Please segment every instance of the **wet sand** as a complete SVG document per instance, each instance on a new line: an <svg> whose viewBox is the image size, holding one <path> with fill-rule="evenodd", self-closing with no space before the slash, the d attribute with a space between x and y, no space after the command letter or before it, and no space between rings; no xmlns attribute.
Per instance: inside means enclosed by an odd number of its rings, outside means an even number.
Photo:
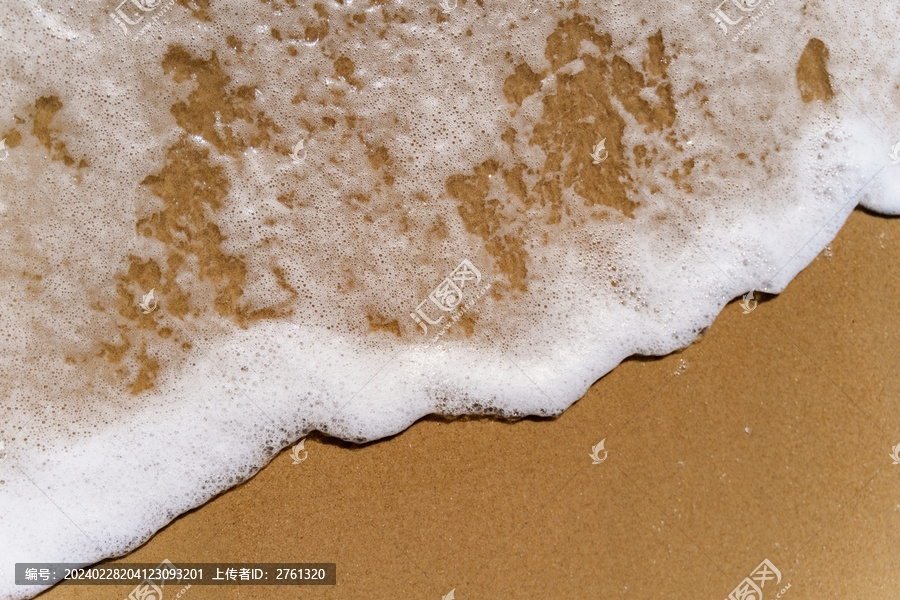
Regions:
<svg viewBox="0 0 900 600"><path fill-rule="evenodd" d="M788 584L785 598L857 597L871 600L900 598L900 465L891 465L890 450L900 442L900 326L900 221L856 210L833 243L778 296L765 299L748 315L733 301L698 343L665 358L631 358L595 384L583 398L557 419L527 419L512 423L483 418L448 420L427 417L393 438L357 447L312 434L306 441L307 459L294 466L287 449L254 478L173 522L123 562L295 561L337 563L337 587L191 587L182 599L365 598L441 598L455 588L455 598L724 598L766 558L783 573L779 586L766 585L764 598L772 598ZM43 600L126 598L133 586L57 587L40 596ZM592 465L591 448L605 438L605 462Z"/></svg>

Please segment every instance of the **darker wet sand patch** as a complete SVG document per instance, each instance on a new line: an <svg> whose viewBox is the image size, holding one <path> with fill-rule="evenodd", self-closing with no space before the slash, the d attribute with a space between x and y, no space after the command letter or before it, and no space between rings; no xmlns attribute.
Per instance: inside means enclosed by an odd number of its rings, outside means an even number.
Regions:
<svg viewBox="0 0 900 600"><path fill-rule="evenodd" d="M556 81L555 91L541 98L543 113L531 132L523 132L529 145L539 146L546 158L539 172L532 172L517 155L514 164L502 164L493 158L471 167L471 171L454 174L446 179L447 194L457 202L457 210L467 232L481 238L497 269L506 277L509 290L527 292L530 256L524 239L558 237L575 227L573 216L582 207L607 207L631 218L639 202L632 168L646 166L659 150L639 145L630 155L623 141L626 123L621 107L648 133L661 132L670 148L677 148L675 121L677 113L667 69L674 57L667 52L661 29L646 39L647 48L640 69L612 52L612 35L598 31L596 21L578 13L558 23L556 30L548 36L544 52ZM506 79L502 88L513 114L529 97L540 92L545 73L536 73L527 63L520 63ZM694 159L686 159L680 168L666 174L680 189L690 192ZM501 138L514 153L518 131L508 126ZM573 190L580 206L567 205L568 192ZM598 163L592 155L596 147L603 157ZM503 294L504 285L496 286L492 295ZM503 185L496 184L494 174L501 173ZM530 211L533 215L528 221L520 216Z"/></svg>
<svg viewBox="0 0 900 600"><path fill-rule="evenodd" d="M830 80L830 75L827 69L828 49L822 40L812 37L808 42L797 64L796 73L797 87L805 104L817 99L827 101L833 98L834 94Z"/></svg>

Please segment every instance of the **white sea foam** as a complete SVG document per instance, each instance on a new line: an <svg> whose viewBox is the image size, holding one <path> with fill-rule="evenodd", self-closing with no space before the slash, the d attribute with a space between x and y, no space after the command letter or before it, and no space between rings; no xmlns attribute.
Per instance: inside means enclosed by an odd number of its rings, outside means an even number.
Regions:
<svg viewBox="0 0 900 600"><path fill-rule="evenodd" d="M900 137L900 55L890 26L900 18L897 5L745 3L744 20L724 34L709 16L716 2L623 2L609 7L549 8L546 3L468 0L445 15L436 2L323 2L316 6L224 1L204 10L153 2L50 8L29 2L5 2L0 17L0 127L9 155L0 165L1 373L7 383L0 423L0 597L31 598L41 587L13 585L13 562L91 562L130 551L177 515L250 476L286 445L315 429L356 442L388 436L428 413L558 414L580 397L589 385L632 353L661 355L690 344L730 300L752 289L777 293L828 244L857 204L885 214L900 214L900 167L889 156ZM825 43L832 94L822 87L821 50L798 75L798 62L811 37ZM159 306L145 316L137 303L153 287ZM589 152L603 138L610 156L594 166ZM289 152L303 139L306 159L295 166ZM478 271L457 276L465 259Z"/></svg>

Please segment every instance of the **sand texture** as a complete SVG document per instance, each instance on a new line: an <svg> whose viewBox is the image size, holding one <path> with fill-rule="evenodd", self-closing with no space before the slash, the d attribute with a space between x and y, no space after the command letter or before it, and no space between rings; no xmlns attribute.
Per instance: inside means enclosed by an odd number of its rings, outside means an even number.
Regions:
<svg viewBox="0 0 900 600"><path fill-rule="evenodd" d="M788 584L786 599L855 598L894 600L900 595L900 465L891 465L890 449L900 442L900 377L895 366L900 347L900 221L856 210L833 243L777 297L768 298L746 315L738 301L730 304L700 341L679 353L659 359L630 359L598 382L560 418L501 422L484 418L445 420L427 417L396 437L358 447L314 435L306 440L307 460L294 466L286 450L253 479L176 520L123 561L336 561L337 587L191 587L182 599L368 598L440 598L455 588L455 598L724 598L766 557L782 572L781 585L764 588L769 599ZM124 598L130 586L57 587L40 596L47 600ZM608 460L594 466L588 453L603 438Z"/></svg>

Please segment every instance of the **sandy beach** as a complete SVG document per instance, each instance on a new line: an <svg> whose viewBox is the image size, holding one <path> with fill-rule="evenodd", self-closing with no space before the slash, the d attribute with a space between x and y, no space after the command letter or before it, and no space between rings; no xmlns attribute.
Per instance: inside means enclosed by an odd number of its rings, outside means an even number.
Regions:
<svg viewBox="0 0 900 600"><path fill-rule="evenodd" d="M725 597L766 558L781 572L781 582L768 582L764 598L778 595L794 600L837 597L895 600L900 592L900 563L895 544L900 532L900 465L893 465L889 453L900 440L900 382L895 363L899 351L900 221L856 210L833 243L778 296L765 299L746 315L739 302L731 303L699 342L669 357L627 359L559 418L503 422L486 418L426 418L393 438L357 447L313 434L305 442L308 458L295 466L286 450L251 480L180 517L122 562L317 561L337 563L337 587L192 587L180 597L189 599L358 598L443 598L453 589L456 599L480 598ZM129 586L57 586L39 597L47 599L122 599L132 590ZM592 465L591 448L605 439L606 461Z"/></svg>

